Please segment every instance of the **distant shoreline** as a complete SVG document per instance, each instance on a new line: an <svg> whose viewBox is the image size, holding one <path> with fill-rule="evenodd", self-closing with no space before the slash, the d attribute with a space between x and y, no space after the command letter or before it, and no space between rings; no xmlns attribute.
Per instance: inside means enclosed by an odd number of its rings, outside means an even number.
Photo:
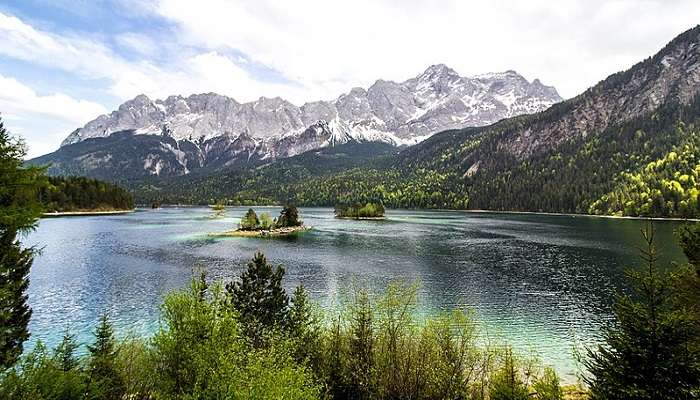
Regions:
<svg viewBox="0 0 700 400"><path fill-rule="evenodd" d="M661 217L622 216L588 214L566 213L545 212L523 211L509 211L495 210L473 209L466 210L464 209L448 209L426 208L396 208L395 210L422 211L444 211L483 214L511 214L556 216L579 217L601 218L614 219L642 220L663 221L674 221L681 222L685 221L694 222L700 222L700 218ZM207 207L206 205L163 204L162 208L192 208ZM254 207L278 208L282 206L278 205L256 205ZM333 208L330 206L304 206L300 208ZM351 217L335 217L341 219L356 219ZM243 205L237 206L227 206L228 207L252 207ZM386 215L384 218L387 219Z"/></svg>
<svg viewBox="0 0 700 400"><path fill-rule="evenodd" d="M592 214L561 213L545 212L517 211L504 211L482 210L480 209L476 210L441 209L447 211L451 211L480 214L514 214L533 215L556 216L578 217L599 218L616 219L639 220L666 221L681 221L700 222L700 219L692 218L668 217L651 217L629 216L600 215ZM440 209L434 209L437 210L442 210Z"/></svg>
<svg viewBox="0 0 700 400"><path fill-rule="evenodd" d="M386 216L376 217L353 217L337 216L334 218L338 219L351 220L360 220L379 221L386 220Z"/></svg>
<svg viewBox="0 0 700 400"><path fill-rule="evenodd" d="M86 216L109 215L114 215L130 213L135 212L135 208L130 210L121 210L99 211L80 211L58 212L48 212L42 214L42 218L64 217L71 216Z"/></svg>

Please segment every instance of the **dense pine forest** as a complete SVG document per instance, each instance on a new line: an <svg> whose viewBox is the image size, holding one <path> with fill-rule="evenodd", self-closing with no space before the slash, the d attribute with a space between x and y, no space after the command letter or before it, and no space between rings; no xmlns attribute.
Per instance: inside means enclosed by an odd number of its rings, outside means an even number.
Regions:
<svg viewBox="0 0 700 400"><path fill-rule="evenodd" d="M46 213L59 212L98 211L129 210L134 208L134 202L132 194L124 189L112 184L95 179L80 177L49 177L47 185L38 193Z"/></svg>

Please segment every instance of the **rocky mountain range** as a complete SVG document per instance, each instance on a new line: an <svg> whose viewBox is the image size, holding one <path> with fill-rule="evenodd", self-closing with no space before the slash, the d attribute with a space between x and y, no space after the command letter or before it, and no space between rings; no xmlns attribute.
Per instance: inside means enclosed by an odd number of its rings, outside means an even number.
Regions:
<svg viewBox="0 0 700 400"><path fill-rule="evenodd" d="M308 206L330 206L355 202L380 201L390 208L435 208L584 213L614 212L619 214L686 217L700 215L700 129L700 30L699 26L680 34L658 52L626 70L611 75L576 97L556 104L541 112L508 118L487 126L450 130L436 134L415 145L391 152L382 152L355 163L349 161L353 151L336 151L332 154L315 151L273 162L259 168L204 175L191 174L137 186L136 193L144 200L159 198L166 202L205 203L215 199L226 199L234 204L291 202Z"/></svg>
<svg viewBox="0 0 700 400"><path fill-rule="evenodd" d="M438 132L449 129L488 125L504 118L541 111L562 100L555 89L536 80L529 82L514 70L465 78L443 64L431 66L419 75L401 83L379 80L367 89L355 88L332 101L319 101L307 103L299 107L281 98L261 98L254 102L240 103L232 98L212 93L187 96L171 96L164 100L153 100L142 94L124 103L109 115L102 115L71 133L57 152L39 159L52 162L54 173L73 171L91 174L96 169L129 166L137 175L186 174L195 169L214 166L218 167L256 160L271 160L296 155L313 149L350 142L381 142L399 146L416 144ZM153 148L135 153L124 153L125 134L133 136L130 140L148 143ZM90 146L70 147L91 140ZM139 135L150 135L148 139L139 139ZM113 148L117 141L122 147Z"/></svg>

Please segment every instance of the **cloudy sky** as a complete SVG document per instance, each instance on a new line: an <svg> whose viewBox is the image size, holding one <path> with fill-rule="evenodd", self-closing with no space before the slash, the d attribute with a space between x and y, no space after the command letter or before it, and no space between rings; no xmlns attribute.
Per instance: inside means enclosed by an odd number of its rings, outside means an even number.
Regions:
<svg viewBox="0 0 700 400"><path fill-rule="evenodd" d="M541 0L439 1L395 0L310 1L227 0L3 0L0 6L0 112L9 130L27 139L31 157L54 151L69 132L142 92L153 98L215 91L240 101L279 96L299 105L312 100L331 99L355 86L367 87L379 78L400 81L416 75L432 64L445 63L463 76L514 69L530 80L538 77L543 83L555 86L563 97L572 97L609 75L655 53L672 38L700 22L700 0Z"/></svg>

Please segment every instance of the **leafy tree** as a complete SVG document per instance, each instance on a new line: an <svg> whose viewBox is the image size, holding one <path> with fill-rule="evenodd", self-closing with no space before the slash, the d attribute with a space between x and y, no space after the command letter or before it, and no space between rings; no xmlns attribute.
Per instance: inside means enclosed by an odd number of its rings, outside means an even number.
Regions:
<svg viewBox="0 0 700 400"><path fill-rule="evenodd" d="M88 368L91 384L91 389L97 393L96 396L101 399L120 399L124 393L124 387L116 367L117 354L116 343L112 326L106 314L102 314L99 324L95 332L95 341L92 345L88 345L88 350L90 355Z"/></svg>
<svg viewBox="0 0 700 400"><path fill-rule="evenodd" d="M46 181L42 169L21 166L27 149L20 140L13 139L0 120L0 328L0 370L6 369L15 363L23 348L23 343L30 337L27 327L31 314L27 301L26 291L29 284L29 272L36 252L35 248L22 248L17 236L33 229L42 210L37 194Z"/></svg>
<svg viewBox="0 0 700 400"><path fill-rule="evenodd" d="M260 215L260 228L265 230L269 230L274 228L275 226L275 222L272 218L270 214L266 212L265 212Z"/></svg>
<svg viewBox="0 0 700 400"><path fill-rule="evenodd" d="M254 230L260 225L257 215L251 207L246 213L240 222L240 230Z"/></svg>
<svg viewBox="0 0 700 400"><path fill-rule="evenodd" d="M700 354L691 346L695 332L692 319L685 310L673 307L673 296L668 275L657 270L657 253L654 243L654 229L649 227L642 232L646 247L641 251L644 264L643 270L628 273L634 285L636 298L620 296L614 308L616 324L603 330L605 344L594 351L589 349L588 358L585 364L590 374L587 378L592 399L680 399L693 398L700 388Z"/></svg>
<svg viewBox="0 0 700 400"><path fill-rule="evenodd" d="M292 205L285 205L282 210L279 217L277 218L277 222L276 226L279 228L292 227L300 226L304 223L299 219L298 212L296 207Z"/></svg>
<svg viewBox="0 0 700 400"><path fill-rule="evenodd" d="M257 252L247 266L246 270L241 274L240 279L226 285L227 291L231 297L232 306L238 312L241 321L254 343L261 344L263 331L275 330L283 327L286 320L288 304L288 298L282 285L284 270L281 266L276 268L269 264L263 253Z"/></svg>

